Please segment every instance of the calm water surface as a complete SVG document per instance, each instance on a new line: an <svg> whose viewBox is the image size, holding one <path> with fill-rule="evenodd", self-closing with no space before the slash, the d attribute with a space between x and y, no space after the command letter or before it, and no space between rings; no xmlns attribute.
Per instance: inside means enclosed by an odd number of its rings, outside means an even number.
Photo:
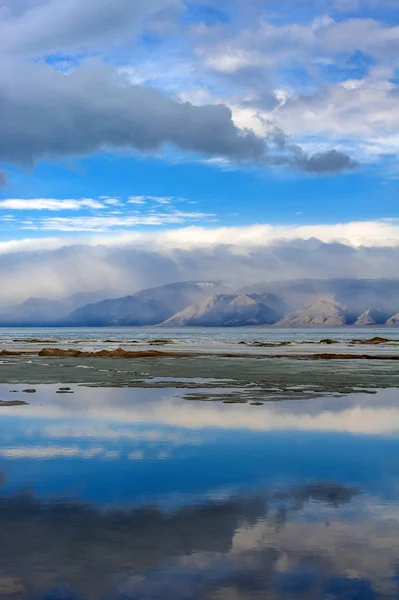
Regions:
<svg viewBox="0 0 399 600"><path fill-rule="evenodd" d="M57 394L60 385L39 385L35 394L22 393L23 386L0 385L1 401L27 401L28 405L0 407L0 598L37 599L233 600L311 598L358 600L399 598L399 392L395 389L380 390L376 395L360 393L340 397L272 402L259 406L187 401L182 389L114 389L71 386L73 394Z"/></svg>
<svg viewBox="0 0 399 600"><path fill-rule="evenodd" d="M292 341L300 343L307 340L316 341L325 338L333 338L342 342L347 342L355 338L368 338L377 335L399 341L399 328L374 327L370 328L355 328L351 327L341 328L299 329L275 329L271 327L215 328L196 328L134 327L110 328L0 328L0 344L7 345L31 338L53 340L60 344L67 344L73 342L82 342L92 346L102 345L109 340L125 345L134 340L141 342L163 338L169 339L178 343L205 346L211 346L216 344L235 345L241 341L249 343L256 341L274 342L281 341Z"/></svg>

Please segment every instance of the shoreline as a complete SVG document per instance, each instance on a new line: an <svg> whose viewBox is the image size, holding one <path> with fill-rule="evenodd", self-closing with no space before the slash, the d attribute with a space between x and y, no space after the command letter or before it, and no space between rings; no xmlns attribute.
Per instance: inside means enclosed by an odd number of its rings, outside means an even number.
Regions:
<svg viewBox="0 0 399 600"><path fill-rule="evenodd" d="M92 351L87 351L74 349L52 348L44 348L40 350L12 350L4 349L0 351L0 358L34 357L39 358L84 358L131 359L135 360L142 359L171 359L204 358L208 357L224 359L245 358L260 359L264 358L275 359L318 360L382 360L399 361L399 354L387 354L373 347L371 352L354 352L352 347L345 346L347 351L335 352L331 351L315 352L298 352L298 347L292 347L293 352L287 352L287 344L283 344L279 347L284 348L284 352L271 353L272 348L274 352L278 346L272 345L266 345L259 350L257 346L251 347L251 351L246 352L238 351L220 352L195 349L182 352L175 352L151 350L142 350L136 351L126 350L120 347L116 349Z"/></svg>

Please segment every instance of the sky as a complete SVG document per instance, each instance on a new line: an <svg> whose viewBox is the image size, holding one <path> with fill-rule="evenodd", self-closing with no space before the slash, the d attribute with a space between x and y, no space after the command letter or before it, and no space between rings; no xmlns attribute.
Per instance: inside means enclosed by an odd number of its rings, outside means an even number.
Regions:
<svg viewBox="0 0 399 600"><path fill-rule="evenodd" d="M58 295L111 286L134 291L148 284L167 283L172 279L221 277L237 263L236 279L246 282L307 275L395 276L399 241L399 170L396 162L399 149L399 17L393 0L87 0L0 0L0 276L11 283L3 293L4 301L35 295ZM280 254L296 254L299 243L303 262L282 260ZM315 253L329 255L314 269Z"/></svg>

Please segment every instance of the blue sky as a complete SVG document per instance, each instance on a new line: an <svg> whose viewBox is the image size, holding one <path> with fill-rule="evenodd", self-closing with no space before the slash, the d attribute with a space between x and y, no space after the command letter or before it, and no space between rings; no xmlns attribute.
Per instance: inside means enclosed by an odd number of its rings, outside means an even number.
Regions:
<svg viewBox="0 0 399 600"><path fill-rule="evenodd" d="M399 146L399 23L394 0L318 0L300 1L238 0L213 2L205 0L86 0L0 0L0 109L5 118L0 120L0 252L62 248L73 243L111 245L121 240L136 247L137 240L160 247L167 236L178 247L183 236L192 245L226 243L230 230L230 243L236 243L237 229L248 245L260 244L259 237L251 239L253 225L264 225L263 245L285 240L317 238L324 243L342 242L350 245L397 246L399 242L397 157Z"/></svg>

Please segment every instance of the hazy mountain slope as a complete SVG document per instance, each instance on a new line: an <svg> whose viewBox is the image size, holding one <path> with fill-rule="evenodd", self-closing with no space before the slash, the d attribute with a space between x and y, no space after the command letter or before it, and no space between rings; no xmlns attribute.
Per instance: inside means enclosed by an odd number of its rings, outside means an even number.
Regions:
<svg viewBox="0 0 399 600"><path fill-rule="evenodd" d="M222 293L228 293L228 288L222 284L217 282L179 282L141 291L135 294L134 297L143 301L155 301L160 303L170 312L170 316L184 309L192 304L197 303L212 295Z"/></svg>
<svg viewBox="0 0 399 600"><path fill-rule="evenodd" d="M5 326L26 326L49 325L56 324L72 311L85 304L98 301L113 293L108 290L85 293L78 293L62 299L56 300L41 298L30 298L20 304L7 307L0 312L0 325Z"/></svg>
<svg viewBox="0 0 399 600"><path fill-rule="evenodd" d="M354 324L356 326L362 327L367 326L385 325L389 317L389 315L386 311L382 311L374 308L375 309L370 309L365 312L361 315L360 315Z"/></svg>
<svg viewBox="0 0 399 600"><path fill-rule="evenodd" d="M221 284L212 282L181 282L141 291L133 295L121 298L103 301L98 303L86 305L71 313L65 321L66 324L80 326L138 326L159 324L191 304L200 302L216 290L226 289Z"/></svg>
<svg viewBox="0 0 399 600"><path fill-rule="evenodd" d="M394 315L388 320L387 319L386 325L390 327L399 327L399 313L398 313Z"/></svg>
<svg viewBox="0 0 399 600"><path fill-rule="evenodd" d="M378 307L389 314L397 313L399 309L399 279L335 278L316 278L312 279L304 279L268 282L242 288L241 293L261 293L270 292L279 296L296 309L311 303L318 298L328 296L333 297L338 302L346 306L349 311L361 315L372 307Z"/></svg>
<svg viewBox="0 0 399 600"><path fill-rule="evenodd" d="M329 296L324 298L320 298L300 309L287 315L276 324L277 327L336 327L348 325L353 323L354 319L345 307Z"/></svg>
<svg viewBox="0 0 399 600"><path fill-rule="evenodd" d="M287 308L285 304L276 297L269 294L263 295L230 295L222 294L209 297L199 304L193 305L178 313L166 321L161 325L173 327L195 326L212 327L225 327L272 324L281 318Z"/></svg>

